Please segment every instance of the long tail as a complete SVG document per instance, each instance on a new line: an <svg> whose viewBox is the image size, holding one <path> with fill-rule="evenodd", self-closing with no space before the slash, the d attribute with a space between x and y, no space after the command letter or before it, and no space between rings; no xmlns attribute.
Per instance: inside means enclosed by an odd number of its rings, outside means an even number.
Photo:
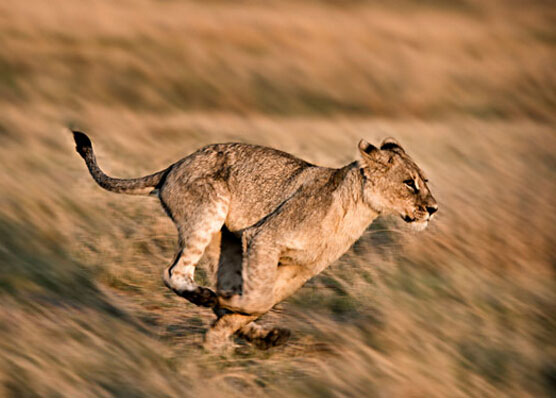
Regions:
<svg viewBox="0 0 556 398"><path fill-rule="evenodd" d="M98 166L93 150L91 141L86 134L76 131L72 131L76 145L76 150L85 161L90 173L95 181L103 188L109 191L134 195L147 195L152 192L155 187L159 184L166 174L168 169L163 170L153 174L138 178L126 179L112 178L105 174Z"/></svg>

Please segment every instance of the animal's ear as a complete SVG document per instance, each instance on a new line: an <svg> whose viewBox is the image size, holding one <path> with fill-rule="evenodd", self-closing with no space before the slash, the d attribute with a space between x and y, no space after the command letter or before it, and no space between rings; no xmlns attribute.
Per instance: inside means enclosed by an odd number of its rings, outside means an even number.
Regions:
<svg viewBox="0 0 556 398"><path fill-rule="evenodd" d="M380 161L381 153L381 151L376 147L365 140L361 139L358 145L359 150L363 159L365 160L372 161Z"/></svg>
<svg viewBox="0 0 556 398"><path fill-rule="evenodd" d="M378 148L363 139L361 139L358 145L359 150L362 156L364 157L372 155L374 151L378 151Z"/></svg>
<svg viewBox="0 0 556 398"><path fill-rule="evenodd" d="M404 152L404 150L401 146L397 140L391 137L390 137L383 139L380 149L383 150L398 150Z"/></svg>

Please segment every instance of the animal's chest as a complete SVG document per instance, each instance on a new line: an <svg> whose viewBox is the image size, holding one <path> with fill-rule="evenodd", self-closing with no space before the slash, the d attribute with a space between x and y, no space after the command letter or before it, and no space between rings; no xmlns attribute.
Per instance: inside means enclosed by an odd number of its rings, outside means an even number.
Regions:
<svg viewBox="0 0 556 398"><path fill-rule="evenodd" d="M374 213L368 209L364 208L355 208L345 212L340 209L330 213L310 228L310 232L301 233L292 235L293 240L285 252L281 262L285 264L288 263L310 267L315 274L319 272L346 252L352 245L363 233L374 217Z"/></svg>

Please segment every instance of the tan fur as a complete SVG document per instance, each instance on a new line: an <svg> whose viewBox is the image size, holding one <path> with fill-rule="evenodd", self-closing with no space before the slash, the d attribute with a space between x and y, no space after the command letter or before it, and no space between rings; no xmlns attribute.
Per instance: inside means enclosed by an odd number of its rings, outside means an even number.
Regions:
<svg viewBox="0 0 556 398"><path fill-rule="evenodd" d="M315 166L286 153L269 148L243 144L216 144L205 147L172 165L164 171L139 179L127 180L113 179L103 174L96 164L89 140L83 135L76 138L79 153L83 156L95 180L106 189L127 193L143 192L147 186L154 189L167 213L175 223L178 231L179 249L173 262L164 272L164 283L179 295L196 304L213 308L218 318L205 337L209 348L221 345L235 332L262 346L281 343L290 334L282 329L265 330L251 323L300 288L307 280L320 272L347 251L377 216L393 212L418 229L424 229L438 207L429 190L423 173L394 139L386 139L379 149L362 140L359 145L361 160L338 169ZM203 255L209 260L209 267L216 276L216 291L197 285L194 280L195 267Z"/></svg>

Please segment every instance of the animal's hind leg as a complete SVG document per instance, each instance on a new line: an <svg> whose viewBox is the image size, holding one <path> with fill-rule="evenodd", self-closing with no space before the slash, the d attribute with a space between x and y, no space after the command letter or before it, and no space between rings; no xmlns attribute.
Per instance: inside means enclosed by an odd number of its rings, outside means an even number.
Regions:
<svg viewBox="0 0 556 398"><path fill-rule="evenodd" d="M164 283L177 294L197 305L209 307L214 307L217 302L216 294L210 289L197 285L194 279L195 268L215 234L222 228L227 212L227 202L214 202L195 214L178 221L179 249L173 262L164 272Z"/></svg>
<svg viewBox="0 0 556 398"><path fill-rule="evenodd" d="M206 248L201 262L205 267L206 274L208 280L209 286L213 287L217 285L217 277L218 267L221 256L221 242L222 232L220 231L213 235L211 240L209 244Z"/></svg>
<svg viewBox="0 0 556 398"><path fill-rule="evenodd" d="M254 345L258 348L264 350L281 345L287 342L291 334L290 330L283 328L266 328L256 323L257 315L251 315L235 313L229 311L221 308L215 308L214 311L217 316L217 320L213 324L205 336L205 348L212 350L224 347L229 343L230 337L235 334L243 338Z"/></svg>
<svg viewBox="0 0 556 398"><path fill-rule="evenodd" d="M243 327L258 318L258 316L233 313L220 308L215 311L218 317L207 332L205 336L205 348L209 350L216 350L227 346L231 336Z"/></svg>
<svg viewBox="0 0 556 398"><path fill-rule="evenodd" d="M273 327L271 328L262 326L254 321L251 321L236 332L236 334L254 345L261 350L267 350L267 349L285 344L289 339L291 335L291 331L287 328Z"/></svg>
<svg viewBox="0 0 556 398"><path fill-rule="evenodd" d="M194 280L194 274L196 262L192 262L197 258L189 253L184 255L184 250L179 250L171 266L166 269L164 273L164 281L167 287L173 290L178 295L199 306L210 307L214 307L217 302L217 295L210 289L202 286L198 286Z"/></svg>

